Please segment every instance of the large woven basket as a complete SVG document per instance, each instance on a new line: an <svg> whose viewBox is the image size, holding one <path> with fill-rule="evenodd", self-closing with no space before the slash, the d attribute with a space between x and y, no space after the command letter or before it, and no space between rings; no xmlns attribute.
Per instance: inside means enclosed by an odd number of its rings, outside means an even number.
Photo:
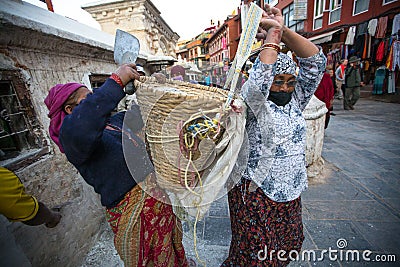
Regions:
<svg viewBox="0 0 400 267"><path fill-rule="evenodd" d="M168 80L164 83L160 83L153 77L141 77L140 81L134 82L137 89L137 98L145 124L146 139L156 171L157 181L160 186L173 192L177 192L197 186L201 181L201 177L216 156L215 146L219 138L213 140L206 138L198 142L198 149L191 154L185 148L183 133L189 124L196 124L196 121L205 116L213 119L220 115L221 130L219 136L223 134L225 122L227 117L222 108L228 97L228 91L213 87L179 81Z"/></svg>

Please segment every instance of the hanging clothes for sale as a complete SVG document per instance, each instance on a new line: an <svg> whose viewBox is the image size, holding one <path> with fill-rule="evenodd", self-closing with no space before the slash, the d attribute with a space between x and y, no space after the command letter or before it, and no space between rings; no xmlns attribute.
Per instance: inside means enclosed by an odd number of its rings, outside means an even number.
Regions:
<svg viewBox="0 0 400 267"><path fill-rule="evenodd" d="M368 22L366 22L359 24L357 27L356 33L357 31L356 37L368 33Z"/></svg>
<svg viewBox="0 0 400 267"><path fill-rule="evenodd" d="M396 89L395 90L395 85L394 72L393 71L389 71L387 81L387 93L395 93Z"/></svg>
<svg viewBox="0 0 400 267"><path fill-rule="evenodd" d="M400 13L396 15L395 16L393 19L392 31L392 35L397 34L400 29Z"/></svg>
<svg viewBox="0 0 400 267"><path fill-rule="evenodd" d="M365 33L367 34L364 34L364 44L361 58L364 60L368 58L369 58L368 53L368 52L370 48L369 46L370 42L370 38L369 34Z"/></svg>
<svg viewBox="0 0 400 267"><path fill-rule="evenodd" d="M355 45L353 46L354 52L354 54L358 56L360 59L362 56L365 44L365 35L360 35L356 37Z"/></svg>
<svg viewBox="0 0 400 267"><path fill-rule="evenodd" d="M392 71L395 71L397 65L399 70L400 70L400 41L396 40L395 40L392 45L393 53L393 58Z"/></svg>
<svg viewBox="0 0 400 267"><path fill-rule="evenodd" d="M378 49L377 47L376 58L375 57L376 61L377 62L382 62L384 58L385 54L385 41L381 41L379 44Z"/></svg>
<svg viewBox="0 0 400 267"><path fill-rule="evenodd" d="M347 45L352 45L354 44L354 40L356 33L356 26L351 26L348 31L345 43Z"/></svg>
<svg viewBox="0 0 400 267"><path fill-rule="evenodd" d="M371 58L372 44L372 36L368 34L368 38L367 51L367 56L365 57L370 58Z"/></svg>
<svg viewBox="0 0 400 267"><path fill-rule="evenodd" d="M386 74L386 70L385 66L380 66L380 67L376 69L374 83L372 94L374 94L378 95L383 94L384 81L385 81Z"/></svg>
<svg viewBox="0 0 400 267"><path fill-rule="evenodd" d="M375 63L373 64L375 65L377 53L378 48L381 41L379 39L373 38L372 42L371 51L371 62Z"/></svg>
<svg viewBox="0 0 400 267"><path fill-rule="evenodd" d="M393 46L394 42L393 42L390 48L390 51L387 58L386 63L386 68L391 71L393 66Z"/></svg>
<svg viewBox="0 0 400 267"><path fill-rule="evenodd" d="M371 73L370 62L369 60L365 60L364 62L364 66L363 70L364 74L363 77L364 75L364 82L365 84L369 84L371 79Z"/></svg>
<svg viewBox="0 0 400 267"><path fill-rule="evenodd" d="M327 60L326 65L331 65L333 62L332 54L330 53L329 52L326 56Z"/></svg>
<svg viewBox="0 0 400 267"><path fill-rule="evenodd" d="M384 38L386 33L388 20L388 16L383 16L385 17L380 17L378 21L377 32L376 30L375 38Z"/></svg>
<svg viewBox="0 0 400 267"><path fill-rule="evenodd" d="M378 19L374 18L376 19L371 19L368 24L368 32L371 36L375 36L377 26L378 22Z"/></svg>
<svg viewBox="0 0 400 267"><path fill-rule="evenodd" d="M341 58L341 49L340 51L339 47L328 52L326 56L327 58L327 65L332 65L330 66L334 67L336 63L340 62Z"/></svg>
<svg viewBox="0 0 400 267"><path fill-rule="evenodd" d="M344 45L341 45L340 51L341 55L341 59L347 59L348 57L348 46L343 44Z"/></svg>

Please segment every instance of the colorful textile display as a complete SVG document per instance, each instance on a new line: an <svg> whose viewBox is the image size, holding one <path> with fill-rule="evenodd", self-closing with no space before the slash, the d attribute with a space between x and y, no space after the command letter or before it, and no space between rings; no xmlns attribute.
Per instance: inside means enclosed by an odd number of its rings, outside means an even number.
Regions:
<svg viewBox="0 0 400 267"><path fill-rule="evenodd" d="M392 31L391 35L392 33L392 35L397 34L400 29L400 13L396 15L395 16L393 19Z"/></svg>
<svg viewBox="0 0 400 267"><path fill-rule="evenodd" d="M380 67L376 69L374 83L372 94L374 94L378 95L383 94L384 81L386 76L386 68L383 66Z"/></svg>
<svg viewBox="0 0 400 267"><path fill-rule="evenodd" d="M378 21L377 32L376 30L375 38L384 38L386 33L387 28L388 16L383 16L385 17L380 17Z"/></svg>
<svg viewBox="0 0 400 267"><path fill-rule="evenodd" d="M378 20L376 19L371 19L368 24L368 32L371 36L375 36L377 26L378 22Z"/></svg>

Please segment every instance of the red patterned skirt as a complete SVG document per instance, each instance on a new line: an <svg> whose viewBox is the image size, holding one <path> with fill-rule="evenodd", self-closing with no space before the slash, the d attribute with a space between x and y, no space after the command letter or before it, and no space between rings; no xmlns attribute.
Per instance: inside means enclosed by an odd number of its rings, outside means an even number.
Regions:
<svg viewBox="0 0 400 267"><path fill-rule="evenodd" d="M107 210L107 219L114 232L114 243L117 250L126 267L135 266L183 267L187 266L187 262L184 249L182 243L182 232L180 220L174 215L171 205L157 200L153 196L162 194L161 190L156 187L150 188L146 183L147 188L145 192L141 189L142 183L141 186L135 186L116 207ZM146 193L151 192L151 196Z"/></svg>
<svg viewBox="0 0 400 267"><path fill-rule="evenodd" d="M268 198L260 188L252 192L248 192L249 181L242 179L242 182L234 187L228 194L232 234L229 255L221 266L284 266L288 265L290 261L289 253L295 258L296 252L300 253L304 238L301 211L301 199L300 197L292 201L286 202L275 202ZM283 259L287 258L286 261L279 260L277 254L280 249L287 252L279 258Z"/></svg>

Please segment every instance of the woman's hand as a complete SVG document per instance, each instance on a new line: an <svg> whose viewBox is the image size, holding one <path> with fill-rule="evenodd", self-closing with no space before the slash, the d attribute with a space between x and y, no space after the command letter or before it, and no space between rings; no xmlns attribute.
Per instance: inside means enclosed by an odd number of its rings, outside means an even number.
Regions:
<svg viewBox="0 0 400 267"><path fill-rule="evenodd" d="M260 25L261 28L266 31L269 31L270 28L276 28L280 29L283 27L284 23L284 19L281 12L278 8L272 7L267 4L266 4L264 8L264 11L261 18Z"/></svg>
<svg viewBox="0 0 400 267"><path fill-rule="evenodd" d="M256 37L259 39L262 39L262 36L265 36L265 41L279 44L281 40L283 29L283 24L284 20L281 12L278 8L272 7L266 4L264 10L259 26L260 25L258 33Z"/></svg>
<svg viewBox="0 0 400 267"><path fill-rule="evenodd" d="M119 67L115 72L120 78L124 86L131 81L137 79L139 79L140 75L137 71L136 68L136 64L132 63L128 64L124 64Z"/></svg>

